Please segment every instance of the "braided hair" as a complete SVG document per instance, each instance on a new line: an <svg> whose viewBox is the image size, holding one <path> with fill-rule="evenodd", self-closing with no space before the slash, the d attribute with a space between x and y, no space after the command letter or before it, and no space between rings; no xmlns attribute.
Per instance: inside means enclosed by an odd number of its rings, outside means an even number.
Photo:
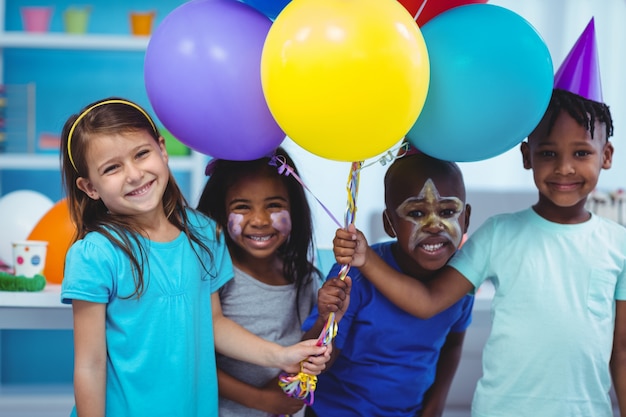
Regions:
<svg viewBox="0 0 626 417"><path fill-rule="evenodd" d="M552 95L546 114L548 118L547 132L549 135L557 118L562 110L567 112L578 124L584 127L589 131L592 138L594 137L594 131L595 121L605 124L607 142L613 134L613 122L609 108L606 104L599 102L587 99L581 96L562 89L554 89Z"/></svg>

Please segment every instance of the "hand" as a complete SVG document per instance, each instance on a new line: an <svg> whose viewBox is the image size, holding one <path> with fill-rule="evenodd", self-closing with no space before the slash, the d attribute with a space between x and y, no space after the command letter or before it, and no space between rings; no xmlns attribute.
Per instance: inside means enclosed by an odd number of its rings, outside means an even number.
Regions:
<svg viewBox="0 0 626 417"><path fill-rule="evenodd" d="M326 322L331 313L335 313L335 321L338 323L346 311L349 305L351 285L351 278L347 275L343 281L337 277L332 278L324 282L323 286L319 289L317 305L318 305L319 316Z"/></svg>
<svg viewBox="0 0 626 417"><path fill-rule="evenodd" d="M347 229L337 229L335 238L333 240L333 249L336 261L341 264L345 265L349 264L355 267L362 267L366 262L366 256L368 245L367 241L362 232L356 229L354 225L350 224Z"/></svg>
<svg viewBox="0 0 626 417"><path fill-rule="evenodd" d="M290 397L281 388L278 383L278 376L267 383L264 387L260 388L258 406L259 409L268 413L275 415L293 415L303 408L304 404L302 400Z"/></svg>
<svg viewBox="0 0 626 417"><path fill-rule="evenodd" d="M325 368L326 364L330 359L330 354L332 350L332 346L317 346L317 339L309 339L287 347L283 347L281 354L282 364L280 368L289 373L297 373L301 371L311 375L319 375Z"/></svg>

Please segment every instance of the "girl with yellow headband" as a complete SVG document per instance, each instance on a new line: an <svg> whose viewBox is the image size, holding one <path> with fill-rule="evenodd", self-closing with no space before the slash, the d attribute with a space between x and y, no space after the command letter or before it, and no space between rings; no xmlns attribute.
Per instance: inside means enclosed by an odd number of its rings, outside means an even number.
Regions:
<svg viewBox="0 0 626 417"><path fill-rule="evenodd" d="M74 381L76 405L73 413L82 416L216 416L218 395L214 350L239 359L296 373L303 367L309 373L318 375L329 358L329 351L310 340L286 347L265 341L223 316L217 290L233 277L232 263L223 239L216 236L214 222L188 206L170 171L164 141L148 113L132 101L113 98L93 103L67 120L62 133L62 174L71 217L77 228L75 240L67 254L61 298L73 306L75 360Z"/></svg>

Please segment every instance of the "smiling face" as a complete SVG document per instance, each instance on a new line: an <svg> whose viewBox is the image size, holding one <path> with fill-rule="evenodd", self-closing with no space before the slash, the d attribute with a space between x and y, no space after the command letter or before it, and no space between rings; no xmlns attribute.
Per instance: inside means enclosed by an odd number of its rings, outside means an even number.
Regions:
<svg viewBox="0 0 626 417"><path fill-rule="evenodd" d="M600 123L596 122L593 139L585 127L579 125L568 113L561 110L549 134L545 125L545 119L521 146L524 167L533 171L534 181L539 192L539 201L534 207L538 214L549 220L560 223L573 223L586 220L589 215L584 207L587 197L596 187L601 169L608 169L611 165L613 150L611 143L607 141L605 130Z"/></svg>
<svg viewBox="0 0 626 417"><path fill-rule="evenodd" d="M112 135L98 135L91 138L86 153L86 161L89 168L88 178L81 177L77 179L77 186L91 198L95 200L101 199L104 204L111 213L136 217L143 217L163 214L163 204L162 199L169 180L168 157L165 149L163 137L157 143L152 136L143 130L139 130Z"/></svg>
<svg viewBox="0 0 626 417"><path fill-rule="evenodd" d="M424 276L443 267L459 246L469 224L469 207L464 204L465 192L460 173L444 162L438 161L427 166L409 161L404 161L386 181L386 208L384 218L385 228L390 236L397 237L398 249L395 254L398 262L404 271L415 276Z"/></svg>
<svg viewBox="0 0 626 417"><path fill-rule="evenodd" d="M275 257L277 249L287 240L291 231L291 220L289 199L287 189L277 176L253 175L243 177L231 186L226 194L226 211L228 218L228 233L234 244L233 256L239 260L249 257L256 259L269 259Z"/></svg>

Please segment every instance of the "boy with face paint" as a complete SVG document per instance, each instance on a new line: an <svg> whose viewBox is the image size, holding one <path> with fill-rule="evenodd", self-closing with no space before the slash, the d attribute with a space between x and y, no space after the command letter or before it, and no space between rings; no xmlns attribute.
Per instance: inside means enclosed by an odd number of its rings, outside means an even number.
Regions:
<svg viewBox="0 0 626 417"><path fill-rule="evenodd" d="M492 304L492 329L483 351L483 374L477 385L472 404L472 417L592 416L597 417L612 417L614 413L609 393L612 378L622 417L626 414L626 230L623 226L589 212L585 207L588 196L598 183L600 172L612 166L613 146L609 139L613 132L613 123L609 108L603 103L560 89L554 89L548 109L537 127L521 145L523 167L531 170L538 193L536 205L518 212L494 215L478 228L448 264L429 281L420 283L392 269L368 247L363 233L338 229L334 242L336 259L359 267L376 288L404 310L418 317L428 318L489 280L496 287Z"/></svg>
<svg viewBox="0 0 626 417"><path fill-rule="evenodd" d="M323 417L380 416L432 417L441 415L452 380L459 362L465 332L471 321L473 297L468 295L441 313L427 320L419 319L401 310L375 288L356 267L348 271L353 283L350 294L350 303L338 326L331 358L332 365L319 376L313 405L307 408L307 415ZM385 210L382 217L385 230L393 240L374 245L372 249L392 268L423 282L428 281L435 272L444 266L457 249L469 224L470 206L465 204L465 190L461 171L455 163L438 160L411 150L407 155L399 158L389 167L385 177ZM334 277L342 266L337 263L327 276ZM317 314L315 309L304 326L316 320Z"/></svg>

